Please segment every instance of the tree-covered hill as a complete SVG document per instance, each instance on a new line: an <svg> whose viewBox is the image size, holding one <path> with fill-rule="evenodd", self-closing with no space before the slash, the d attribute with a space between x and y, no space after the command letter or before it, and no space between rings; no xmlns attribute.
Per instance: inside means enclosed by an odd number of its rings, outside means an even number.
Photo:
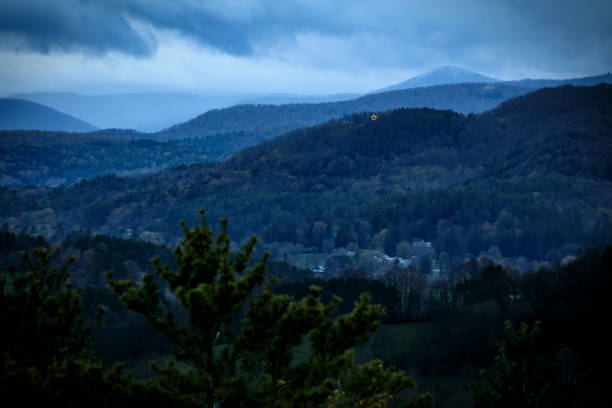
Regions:
<svg viewBox="0 0 612 408"><path fill-rule="evenodd" d="M107 174L126 176L148 173L183 164L204 163L212 158L218 158L219 154L201 143L186 141L165 143L144 139L137 139L133 136L142 135L134 132L115 130L98 131L91 133L77 133L30 131L0 131L0 185L19 187L30 185L45 186L69 185L81 180Z"/></svg>
<svg viewBox="0 0 612 408"><path fill-rule="evenodd" d="M384 111L390 109L428 107L438 109L449 109L462 113L482 112L493 108L508 99L528 92L527 88L514 85L476 83L478 84L452 84L393 91L367 95L353 100L312 104L260 105L239 105L227 108L211 110L189 121L174 126L164 131L154 134L153 138L168 139L191 137L204 137L222 132L263 130L273 130L277 136L287 130L315 124L356 112L371 111Z"/></svg>
<svg viewBox="0 0 612 408"><path fill-rule="evenodd" d="M354 99L335 102L271 105L239 105L221 109L214 109L186 122L174 126L169 129L147 136L153 138L163 140L189 138L198 139L212 150L222 152L217 159L222 160L243 149L283 134L291 130L318 124L350 114L358 112L379 111L402 108L418 108L425 107L444 110L448 109L465 114L482 112L493 109L504 101L544 87L554 87L564 85L593 85L612 82L612 74L564 80L527 80L490 83L469 83L449 84L381 92L367 95Z"/></svg>
<svg viewBox="0 0 612 408"><path fill-rule="evenodd" d="M501 172L505 175L526 175L535 170L543 174L561 173L567 176L580 176L612 180L612 165L609 160L612 155L612 107L611 84L592 87L565 87L549 88L507 101L495 109L482 115L481 120L489 128L493 128L495 132L488 132L495 137L483 143L496 143L505 160L487 160L486 169L494 176ZM476 133L485 134L476 128Z"/></svg>
<svg viewBox="0 0 612 408"><path fill-rule="evenodd" d="M221 109L213 109L192 119L151 136L160 139L170 139L190 137L201 138L216 134L240 131L266 133L259 141L281 134L288 130L316 124L356 112L371 111L383 111L391 109L427 107L437 109L450 109L460 113L478 113L492 109L508 99L545 87L555 87L564 85L589 86L612 82L612 74L562 80L533 80L505 81L492 83L484 80L477 83L473 78L469 84L467 78L464 83L453 83L431 86L422 86L374 93L353 99L335 102L270 105L257 104L239 105ZM213 144L215 140L205 140Z"/></svg>
<svg viewBox="0 0 612 408"><path fill-rule="evenodd" d="M25 129L57 131L80 132L94 131L95 127L80 119L40 104L20 99L0 98L0 129L8 130Z"/></svg>
<svg viewBox="0 0 612 408"><path fill-rule="evenodd" d="M220 166L228 171L255 171L260 179L271 173L270 181L281 180L280 175L283 171L306 180L312 177L371 177L381 175L388 178L407 173L408 168L420 166L436 166L449 170L459 166L474 170L473 179L491 175L502 176L527 176L534 170L541 174L560 173L569 176L609 179L612 175L608 159L612 154L612 144L610 130L612 126L612 89L608 84L595 87L568 87L544 89L509 101L494 110L478 115L463 116L454 112L429 109L400 109L379 113L376 121L370 120L369 114L357 114L311 128L296 131L246 150L234 156ZM456 177L450 181L453 185L462 180Z"/></svg>
<svg viewBox="0 0 612 408"><path fill-rule="evenodd" d="M226 162L206 168L185 166L166 172L132 178L105 177L53 189L1 190L0 220L14 230L24 229L58 239L77 226L94 232L172 244L180 237L179 218L192 222L198 208L205 208L211 220L226 216L237 221L230 225L230 233L237 241L255 232L267 242L289 242L322 251L354 244L362 248L381 249L393 256L398 243L419 239L433 242L436 249L460 260L468 252L475 254L494 245L505 255L555 260L566 248L604 242L612 238L612 189L609 162L612 152L611 118L612 87L605 85L593 87L567 87L540 90L511 101L494 110L481 114L465 116L449 111L426 109L401 109L380 113L374 122L368 114L356 114L309 128L295 131L239 153Z"/></svg>

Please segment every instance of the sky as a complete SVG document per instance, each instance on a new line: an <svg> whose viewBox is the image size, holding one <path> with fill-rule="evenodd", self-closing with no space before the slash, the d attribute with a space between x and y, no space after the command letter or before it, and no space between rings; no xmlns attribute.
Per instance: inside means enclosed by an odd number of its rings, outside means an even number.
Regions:
<svg viewBox="0 0 612 408"><path fill-rule="evenodd" d="M452 65L501 79L584 77L612 72L612 0L606 0L374 0L206 0L0 0L0 97L20 92L66 91L90 94L150 91L190 92L208 94L247 94L270 93L319 94L368 91L396 83L439 66Z"/></svg>

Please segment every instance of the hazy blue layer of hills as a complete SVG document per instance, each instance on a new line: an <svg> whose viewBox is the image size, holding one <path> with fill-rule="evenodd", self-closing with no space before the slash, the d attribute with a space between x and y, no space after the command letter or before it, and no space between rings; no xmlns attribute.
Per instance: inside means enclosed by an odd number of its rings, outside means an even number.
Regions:
<svg viewBox="0 0 612 408"><path fill-rule="evenodd" d="M259 95L204 95L189 93L149 92L125 94L85 95L67 92L19 93L11 97L39 103L90 122L100 128L129 128L146 132L155 132L194 117L211 109L217 109L237 104L268 104L313 103L333 102L358 98L360 94L352 93L321 95L269 94ZM412 85L403 87L425 86L459 82L487 82L484 76L451 67L442 67L407 81ZM397 90L402 87L389 87ZM70 130L55 128L51 130Z"/></svg>
<svg viewBox="0 0 612 408"><path fill-rule="evenodd" d="M612 168L608 160L612 155L612 87L605 85L593 87L565 87L540 90L510 101L484 114L466 116L452 112L429 109L400 109L381 113L375 122L366 114L356 114L306 129L297 130L244 151L221 164L208 167L184 166L173 170L134 178L106 177L54 189L1 190L0 198L0 222L17 231L23 229L59 240L71 230L85 228L94 232L172 244L182 235L177 223L181 218L194 223L199 208L205 208L211 220L229 216L231 236L237 241L255 232L267 242L284 242L316 248L343 247L351 243L363 248L380 248L392 255L398 242L423 239L433 242L436 248L458 258L497 246L504 255L542 259L563 252L564 248L600 243L612 238Z"/></svg>
<svg viewBox="0 0 612 408"><path fill-rule="evenodd" d="M366 109L383 110L400 107L420 107L425 106L443 109L448 108L464 113L479 112L490 109L503 100L529 90L566 84L581 85L594 85L598 83L611 81L611 75L565 80L527 80L499 82L495 83L502 95L492 96L493 92L486 96L488 103L482 101L483 96L477 93L473 95L450 88L439 91L428 87L478 83L483 84L496 82L495 79L454 67L441 67L396 85L392 85L376 92L422 88L418 93L400 95L404 100L397 104L398 94L394 98L396 103L384 103L380 97L375 104L367 99L374 93L362 98L357 94L308 95L277 94L253 96L239 95L212 96L183 93L167 93L159 92L99 95L82 95L71 93L35 93L14 95L16 98L33 101L87 121L100 128L129 128L144 132L156 132L188 120L214 109L236 116L222 108L237 105L250 105L329 104L314 108L320 112L313 116L311 107L297 108L308 111L300 114L291 128L319 123L341 115ZM287 130L286 115L266 121L265 133L279 135L279 131L270 132L279 127L281 132ZM250 127L239 124L217 126L218 132L231 132L237 130L245 130ZM204 126L198 126L203 130L195 135L199 137L212 133ZM164 133L161 137L182 137L173 131ZM182 126L190 131L189 137L193 137L193 125ZM520 91L508 92L509 87L517 87ZM34 124L38 119L33 117L29 120ZM57 128L52 130L73 130Z"/></svg>
<svg viewBox="0 0 612 408"><path fill-rule="evenodd" d="M86 122L64 113L40 104L24 100L16 99L2 98L0 101L0 129L11 130L17 129L30 130L46 130L53 131L60 130L72 132L85 132L94 130L95 127Z"/></svg>
<svg viewBox="0 0 612 408"><path fill-rule="evenodd" d="M242 100L237 104L252 104L256 105L261 104L269 104L276 105L302 103L315 103L334 102L354 99L362 95L361 94L355 93L340 93L342 94L318 95L308 95L286 94L276 94L266 95L248 98Z"/></svg>
<svg viewBox="0 0 612 408"><path fill-rule="evenodd" d="M56 109L87 121L100 128L127 128L149 132L156 131L186 120L213 108L229 106L244 98L244 96L211 96L183 93L148 92L144 93L97 95L84 95L73 93L37 93L17 94L12 97L33 101Z"/></svg>
<svg viewBox="0 0 612 408"><path fill-rule="evenodd" d="M602 75L592 76L577 78L559 80L545 79L526 79L514 81L504 81L505 84L521 86L533 90L546 87L554 87L566 85L581 86L593 86L602 83L612 83L612 73L607 73Z"/></svg>
<svg viewBox="0 0 612 408"><path fill-rule="evenodd" d="M132 129L144 132L156 132L181 122L188 120L209 110L222 108L238 104L277 104L300 103L316 103L345 100L356 98L360 94L306 95L276 94L256 96L238 95L204 95L185 93L157 92L125 94L93 95L84 95L73 93L33 93L15 94L14 98L33 101L86 120L100 128L117 128Z"/></svg>

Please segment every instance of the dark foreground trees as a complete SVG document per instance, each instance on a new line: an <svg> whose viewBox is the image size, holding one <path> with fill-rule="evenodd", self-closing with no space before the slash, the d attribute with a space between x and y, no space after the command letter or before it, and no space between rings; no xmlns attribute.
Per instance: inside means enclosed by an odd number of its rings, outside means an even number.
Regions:
<svg viewBox="0 0 612 408"><path fill-rule="evenodd" d="M365 342L376 330L383 311L381 306L369 304L369 296L363 294L350 314L331 317L341 299L335 298L328 304L321 303L319 287L311 287L309 295L298 301L286 295L275 294L265 272L266 255L257 263L250 262L256 241L254 237L236 254L231 253L226 221L222 221L220 233L214 238L202 212L201 224L190 230L183 223L184 237L175 250L178 269L155 263L158 275L167 283L169 291L163 292L153 276L146 274L141 285L128 281L117 281L109 274L110 285L128 308L147 317L152 326L164 334L176 347L171 358L164 367L154 367L156 384L163 392L181 399L187 406L239 406L258 407L363 406L383 406L401 390L416 388L413 380L394 368L384 368L378 360L356 365L352 348ZM421 395L414 399L408 398L403 401L404 406L433 406L430 395ZM172 313L168 306L175 302L184 312L179 316ZM304 359L296 359L296 349L308 350Z"/></svg>
<svg viewBox="0 0 612 408"><path fill-rule="evenodd" d="M156 277L147 274L140 283L115 280L110 272L108 276L112 288L128 308L145 316L153 327L165 335L175 347L172 358L162 367L154 366L155 378L136 381L119 367L108 370L91 353L90 329L80 317L82 311L81 294L70 285L66 266L55 268L50 267L50 251L39 249L34 252L35 260L25 255L29 270L23 275L11 271L0 279L0 322L3 332L1 339L0 393L3 401L17 400L26 405L56 403L66 406L141 406L236 407L384 406L400 392L415 388L415 382L400 370L384 367L378 360L356 365L352 348L365 342L378 326L383 307L369 304L369 296L364 295L356 302L353 312L338 316L333 313L340 300L334 297L327 305L320 300L320 288L311 287L309 295L298 301L289 296L275 294L265 272L266 257L256 263L250 262L256 238L251 239L238 253L232 255L225 221L216 239L207 226L202 212L202 224L190 229L183 224L184 237L175 251L178 270L155 261ZM433 407L431 395L405 397L397 406ZM297 359L296 350L301 350L304 357Z"/></svg>
<svg viewBox="0 0 612 408"><path fill-rule="evenodd" d="M14 268L9 267L8 274L0 276L0 325L2 332L0 336L0 398L5 406L61 406L72 407L87 406L92 407L129 405L129 394L135 395L136 391L131 380L119 367L107 371L100 362L96 362L91 350L91 335L89 326L81 318L82 311L81 292L74 289L69 282L67 264L60 267L50 267L51 250L37 248L29 254L24 252L23 259L27 265L27 273L17 274Z"/></svg>
<svg viewBox="0 0 612 408"><path fill-rule="evenodd" d="M505 326L508 339L499 343L499 354L495 357L494 364L489 368L481 372L482 378L480 382L472 384L475 408L487 408L491 407L506 408L537 407L564 407L581 406L577 401L577 393L579 389L579 382L575 373L570 372L566 365L567 349L554 356L554 350L546 349L549 345L542 342L540 338L540 322L536 321L531 328L523 322L516 330L508 320Z"/></svg>

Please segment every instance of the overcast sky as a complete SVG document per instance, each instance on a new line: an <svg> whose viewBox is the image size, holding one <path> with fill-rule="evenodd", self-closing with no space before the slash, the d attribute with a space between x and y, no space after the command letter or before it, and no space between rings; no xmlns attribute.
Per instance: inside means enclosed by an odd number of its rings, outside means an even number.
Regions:
<svg viewBox="0 0 612 408"><path fill-rule="evenodd" d="M441 65L452 65L502 79L578 77L605 73L612 70L612 0L444 0L373 0L267 0L0 0L0 95L38 91L68 91L86 93L149 91L173 91L205 93L290 93L317 94L366 91L392 84Z"/></svg>

